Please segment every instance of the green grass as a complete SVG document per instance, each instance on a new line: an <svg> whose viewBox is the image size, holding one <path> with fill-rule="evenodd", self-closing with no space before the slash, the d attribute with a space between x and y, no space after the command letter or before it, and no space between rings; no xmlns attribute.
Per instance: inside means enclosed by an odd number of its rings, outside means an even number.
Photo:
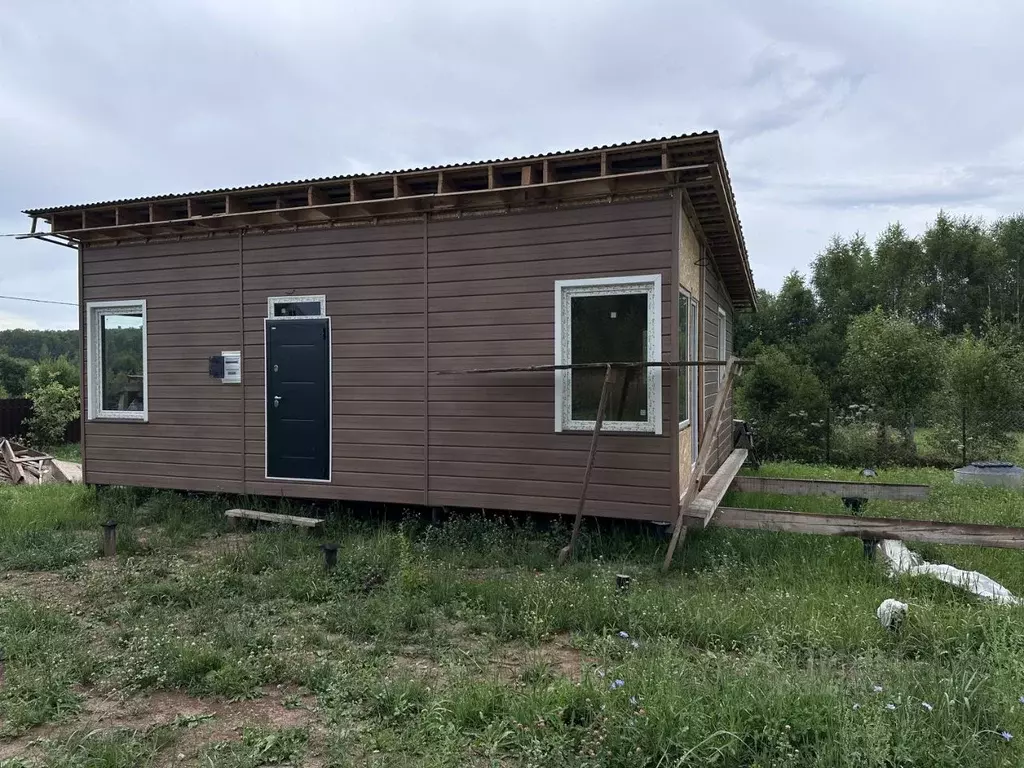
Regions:
<svg viewBox="0 0 1024 768"><path fill-rule="evenodd" d="M1004 741L1000 732L1024 733L1024 636L1021 609L989 606L935 580L889 577L863 556L857 540L711 529L693 536L667 576L658 570L664 542L607 524L586 528L578 559L562 570L551 567L567 531L465 516L435 528L413 521L385 526L336 514L324 535L340 545L337 571L324 573L318 540L292 531L261 529L233 540L222 537L224 499L114 491L98 499L84 488L19 488L5 497L16 511L2 522L4 535L73 536L87 543L75 562L50 566L41 557L18 560L0 544L3 569L53 569L75 596L68 608L39 596L0 594L0 641L8 657L8 683L0 692L1 738L10 738L41 722L63 723L34 758L37 765L130 766L164 760L182 749L184 728L171 723L144 729L83 728L82 701L114 691L134 697L161 690L237 703L240 708L286 685L310 692L316 705L297 723L256 727L205 743L189 758L201 765L247 766L317 762L333 766L762 766L1015 766L1024 762L1016 740ZM879 479L932 484L927 503L869 503L867 514L1024 524L1024 493L952 485L950 472L891 469ZM1020 552L946 547L918 548L931 559L980 570L1024 594ZM734 494L729 504L843 512L838 500ZM117 518L122 545L115 568L94 562L102 519ZM881 630L873 611L888 596L910 603L910 615L898 634ZM763 473L779 476L850 478L855 472L794 465L771 465ZM615 591L615 573L634 577L629 593Z"/></svg>

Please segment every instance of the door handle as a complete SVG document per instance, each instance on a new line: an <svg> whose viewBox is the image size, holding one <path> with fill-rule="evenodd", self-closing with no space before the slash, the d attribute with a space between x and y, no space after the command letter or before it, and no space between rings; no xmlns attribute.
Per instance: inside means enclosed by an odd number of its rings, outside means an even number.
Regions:
<svg viewBox="0 0 1024 768"><path fill-rule="evenodd" d="M274 404L274 408L278 407L280 402L283 398L280 396L275 396L277 395L273 396Z"/></svg>

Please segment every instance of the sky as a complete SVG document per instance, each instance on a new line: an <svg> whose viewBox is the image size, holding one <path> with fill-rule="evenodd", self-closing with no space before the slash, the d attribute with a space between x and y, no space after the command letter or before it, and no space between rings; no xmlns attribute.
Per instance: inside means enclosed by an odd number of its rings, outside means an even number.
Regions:
<svg viewBox="0 0 1024 768"><path fill-rule="evenodd" d="M834 234L864 233L872 241L889 222L900 220L911 233L921 233L939 210L992 218L1024 210L1024 48L1024 3L1014 0L721 0L345 0L177 0L167 3L121 0L0 0L0 235L28 231L21 209L539 153L713 129L720 130L756 284L774 291L791 270L803 271ZM0 236L0 295L76 302L76 252L59 246ZM0 299L0 328L76 328L74 307Z"/></svg>

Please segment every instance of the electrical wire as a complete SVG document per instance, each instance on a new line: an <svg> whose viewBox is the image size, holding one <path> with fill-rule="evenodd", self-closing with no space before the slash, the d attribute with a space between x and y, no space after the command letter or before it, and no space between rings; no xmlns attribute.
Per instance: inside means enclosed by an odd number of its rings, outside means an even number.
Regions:
<svg viewBox="0 0 1024 768"><path fill-rule="evenodd" d="M30 302L34 303L49 304L78 307L77 303L66 302L53 300L48 300L24 297L0 295L0 300L8 300Z"/></svg>

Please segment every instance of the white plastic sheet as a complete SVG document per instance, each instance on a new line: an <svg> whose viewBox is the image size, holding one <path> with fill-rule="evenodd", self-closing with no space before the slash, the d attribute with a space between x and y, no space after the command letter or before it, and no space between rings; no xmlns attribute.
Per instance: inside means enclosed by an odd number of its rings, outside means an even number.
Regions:
<svg viewBox="0 0 1024 768"><path fill-rule="evenodd" d="M965 571L946 564L934 564L924 560L921 556L908 549L903 542L896 540L882 540L877 547L885 559L892 574L927 575L968 591L980 597L1005 605L1019 605L1022 601L997 582L977 571Z"/></svg>
<svg viewBox="0 0 1024 768"><path fill-rule="evenodd" d="M890 598L883 601L875 612L883 627L889 630L894 631L898 630L908 611L908 604Z"/></svg>

